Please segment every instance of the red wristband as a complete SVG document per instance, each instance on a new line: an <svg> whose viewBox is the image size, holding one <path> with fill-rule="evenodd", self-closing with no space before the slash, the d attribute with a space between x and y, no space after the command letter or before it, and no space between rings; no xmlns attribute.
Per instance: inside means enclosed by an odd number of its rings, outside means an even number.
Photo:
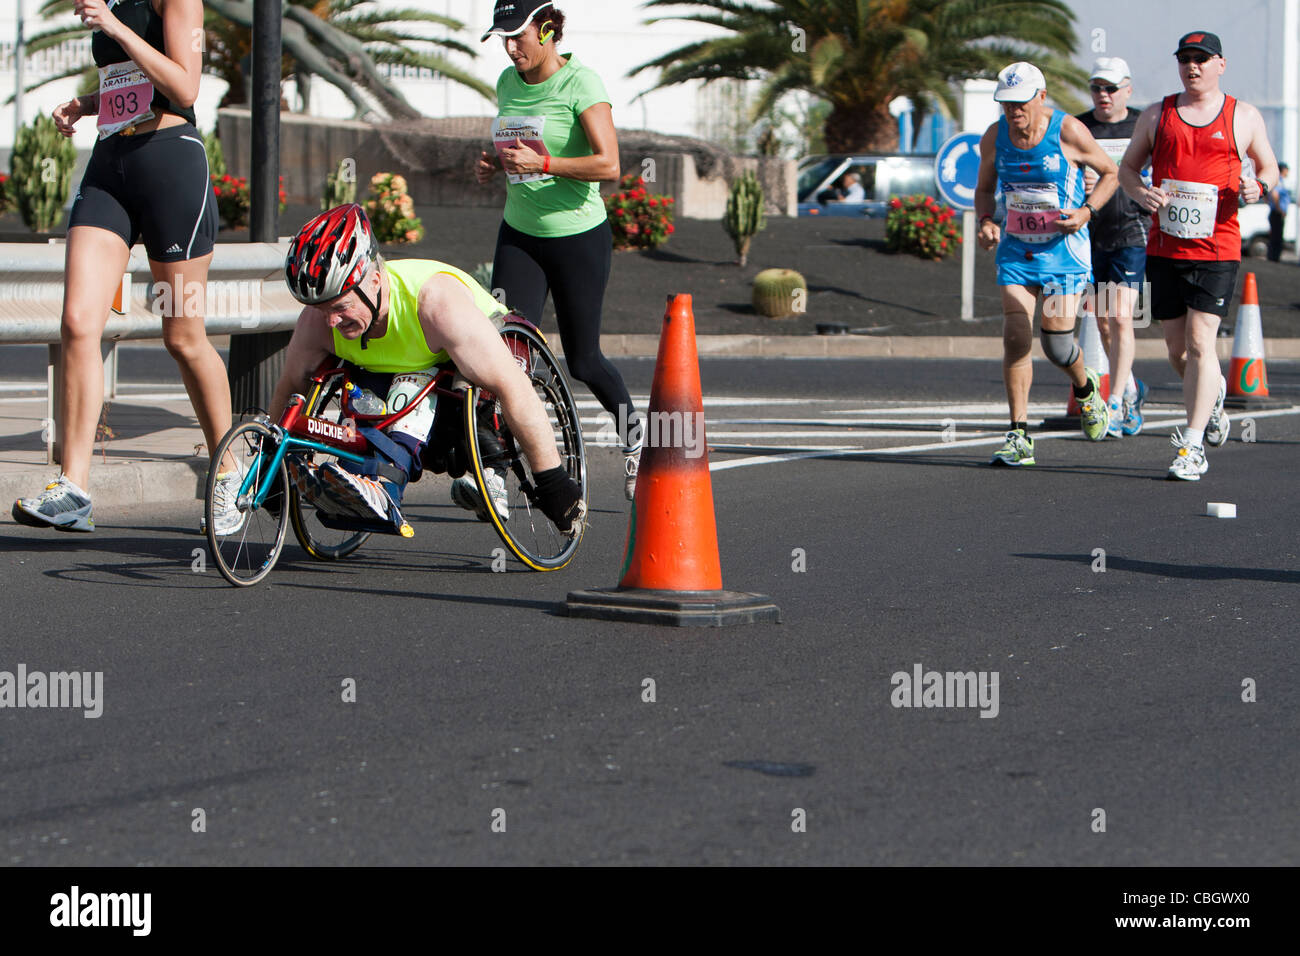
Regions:
<svg viewBox="0 0 1300 956"><path fill-rule="evenodd" d="M551 158L548 154L544 159L543 173L549 173L550 162Z"/></svg>

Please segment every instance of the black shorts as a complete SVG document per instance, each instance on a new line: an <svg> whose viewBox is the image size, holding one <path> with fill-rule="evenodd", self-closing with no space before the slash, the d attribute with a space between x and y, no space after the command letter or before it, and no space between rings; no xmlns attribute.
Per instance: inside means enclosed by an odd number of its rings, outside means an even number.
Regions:
<svg viewBox="0 0 1300 956"><path fill-rule="evenodd" d="M1184 260L1149 255L1146 260L1146 276L1150 284L1152 318L1161 321L1183 317L1189 308L1223 317L1227 317L1240 262L1232 260Z"/></svg>
<svg viewBox="0 0 1300 956"><path fill-rule="evenodd" d="M129 248L142 237L149 259L162 262L186 261L212 252L218 229L218 217L203 143L194 125L185 124L127 137L117 134L97 142L70 212L69 226L96 226L119 235Z"/></svg>

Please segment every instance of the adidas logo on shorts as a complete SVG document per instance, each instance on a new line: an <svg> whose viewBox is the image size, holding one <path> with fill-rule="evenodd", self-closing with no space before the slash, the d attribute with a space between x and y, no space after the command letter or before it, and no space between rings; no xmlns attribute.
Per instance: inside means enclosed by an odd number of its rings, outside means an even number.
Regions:
<svg viewBox="0 0 1300 956"><path fill-rule="evenodd" d="M174 243L172 246L167 249L165 254L177 253L182 251L179 245Z"/></svg>

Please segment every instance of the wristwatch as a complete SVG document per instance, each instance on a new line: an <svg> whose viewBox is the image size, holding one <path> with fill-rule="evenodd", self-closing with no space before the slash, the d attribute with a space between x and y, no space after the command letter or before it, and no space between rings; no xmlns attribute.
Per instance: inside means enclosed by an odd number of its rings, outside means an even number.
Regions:
<svg viewBox="0 0 1300 956"><path fill-rule="evenodd" d="M1095 219L1097 215L1097 209L1088 202L1084 202L1082 208L1088 209L1090 213L1090 221Z"/></svg>

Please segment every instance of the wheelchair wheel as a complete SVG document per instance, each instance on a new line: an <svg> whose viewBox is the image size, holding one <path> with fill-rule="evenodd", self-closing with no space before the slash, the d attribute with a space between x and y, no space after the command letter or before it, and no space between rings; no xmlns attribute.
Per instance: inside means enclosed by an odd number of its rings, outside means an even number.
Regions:
<svg viewBox="0 0 1300 956"><path fill-rule="evenodd" d="M274 475L261 475L265 464L275 452L275 438L269 427L260 421L245 421L232 428L220 443L214 456L206 487L205 506L206 532L211 553L223 577L232 584L241 587L254 585L263 579L275 565L282 548L288 521L283 505L288 491L287 477L282 466ZM281 506L252 508L251 503L258 489L257 482L251 483L246 494L240 495L237 502L241 518L237 526L221 534L214 519L217 508L217 463L222 462L228 453L239 463L241 473L261 474L260 481L272 484L267 498L268 504L276 494Z"/></svg>
<svg viewBox="0 0 1300 956"><path fill-rule="evenodd" d="M493 434L510 460L505 476L509 515L504 520L493 507L486 508L490 522L512 554L533 570L550 571L566 567L580 544L582 532L571 538L560 533L539 508L529 466L501 414L499 403L493 396L485 396L477 386L468 387L465 398L464 424L471 468L481 496L487 501L484 468L499 464L500 450L486 449L480 438L480 428ZM561 458L561 464L581 488L584 501L588 494L585 452L578 411L562 369L540 335L527 327L508 323L501 333L516 359L526 371L548 417ZM492 461L484 463L485 453Z"/></svg>
<svg viewBox="0 0 1300 956"><path fill-rule="evenodd" d="M371 533L327 528L318 518L316 508L306 500L291 481L290 519L297 539L310 556L320 561L334 561L353 554L366 540ZM342 381L341 376L335 376L314 387L308 399L304 414L338 423L344 418L341 401ZM334 456L318 451L296 450L289 453L298 460L317 468L326 463L339 460ZM287 461L286 469L293 470Z"/></svg>

